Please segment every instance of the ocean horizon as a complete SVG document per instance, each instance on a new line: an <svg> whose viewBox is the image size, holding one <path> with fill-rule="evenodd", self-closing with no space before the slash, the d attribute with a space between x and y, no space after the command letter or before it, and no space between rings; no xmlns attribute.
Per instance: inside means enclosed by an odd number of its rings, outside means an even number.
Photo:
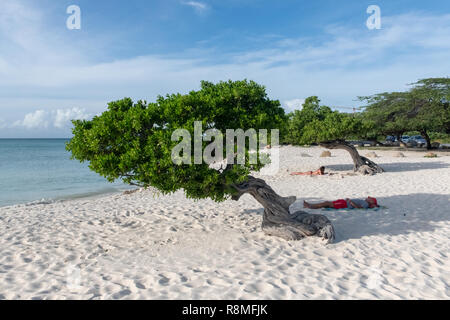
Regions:
<svg viewBox="0 0 450 320"><path fill-rule="evenodd" d="M20 204L50 202L98 195L123 191L131 187L121 182L110 183L105 178L90 170L87 163L81 163L77 160L70 159L71 155L65 148L66 142L70 141L70 138L0 138L0 207Z"/></svg>

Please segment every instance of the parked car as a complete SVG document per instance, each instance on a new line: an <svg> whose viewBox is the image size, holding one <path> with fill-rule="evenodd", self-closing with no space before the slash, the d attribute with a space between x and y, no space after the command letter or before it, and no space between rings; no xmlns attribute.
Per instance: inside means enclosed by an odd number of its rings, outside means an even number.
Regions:
<svg viewBox="0 0 450 320"><path fill-rule="evenodd" d="M411 135L410 140L414 140L417 144L418 146L422 146L426 145L427 142L426 141L423 137L419 135L414 135L416 136L412 136Z"/></svg>
<svg viewBox="0 0 450 320"><path fill-rule="evenodd" d="M353 140L349 141L346 141L350 144L356 147L362 147L364 145L362 141L358 141Z"/></svg>
<svg viewBox="0 0 450 320"><path fill-rule="evenodd" d="M395 142L396 141L396 137L394 136L387 136L386 139L387 142Z"/></svg>
<svg viewBox="0 0 450 320"><path fill-rule="evenodd" d="M369 147L376 146L377 143L375 141L361 140L352 140L350 141L346 141L350 144L356 147Z"/></svg>
<svg viewBox="0 0 450 320"><path fill-rule="evenodd" d="M417 147L418 145L418 144L415 140L410 138L410 140L409 138L407 144L406 142L407 147Z"/></svg>
<svg viewBox="0 0 450 320"><path fill-rule="evenodd" d="M363 145L363 146L369 147L372 147L377 145L377 142L375 141L371 141L366 140L362 141Z"/></svg>
<svg viewBox="0 0 450 320"><path fill-rule="evenodd" d="M401 141L406 144L407 143L409 142L410 137L406 135L405 135L401 137Z"/></svg>

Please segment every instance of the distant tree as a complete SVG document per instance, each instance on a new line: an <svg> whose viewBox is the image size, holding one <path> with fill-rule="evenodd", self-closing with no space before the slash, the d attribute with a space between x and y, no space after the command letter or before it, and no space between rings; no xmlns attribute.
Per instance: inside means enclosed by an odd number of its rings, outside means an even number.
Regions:
<svg viewBox="0 0 450 320"><path fill-rule="evenodd" d="M355 147L345 141L348 137L360 136L367 130L360 118L352 114L342 113L336 111L332 111L328 106L321 106L318 97L314 96L306 99L302 109L296 110L291 115L288 122L288 139L290 143L303 145L316 143L330 149L343 149L349 152L352 158L354 165L354 170L364 174L373 174L383 172L383 169L367 158L360 156Z"/></svg>
<svg viewBox="0 0 450 320"><path fill-rule="evenodd" d="M193 164L194 155L188 155L188 163L173 163L172 152L180 141L172 141L174 130L183 129L194 136L194 121L201 121L203 128L208 129L214 128L223 133L228 129L277 129L285 122L285 116L279 102L268 98L264 87L252 81L221 82L214 84L203 80L200 91L192 91L185 95L175 94L160 97L153 104L142 101L135 103L129 98L109 103L108 110L90 120L74 120L73 136L66 149L72 153L72 157L81 161L88 161L91 169L111 181L120 179L127 183L145 187L152 186L166 194L183 189L187 197L195 199L210 198L215 201L222 201L229 198L237 201L243 194L250 193L264 208L262 228L266 234L279 236L289 240L296 240L308 236L317 235L332 241L334 237L334 230L329 220L323 215L312 215L302 211L290 213L289 206L295 201L295 197L281 197L261 179L254 178L250 173L259 171L264 165L259 156L257 163L253 164L248 161L249 145L245 143L246 159L244 164L235 164L236 150L234 145L231 151L234 158L219 170L204 162L200 164ZM203 139L201 143L202 152L211 144ZM222 145L224 158L228 155L226 143ZM195 150L195 140L189 146Z"/></svg>
<svg viewBox="0 0 450 320"><path fill-rule="evenodd" d="M349 138L360 135L362 128L362 122L352 114L342 113L338 111L331 111L323 117L314 119L303 128L302 142L310 144L313 143L319 143L323 141L340 139L341 140L349 139Z"/></svg>
<svg viewBox="0 0 450 320"><path fill-rule="evenodd" d="M358 132L355 136L360 139L369 141L373 142L377 145L384 145L384 142L381 142L382 139L385 139L386 135L380 132L375 123L369 119L366 118L363 112L354 113L354 117L360 122L360 126Z"/></svg>
<svg viewBox="0 0 450 320"><path fill-rule="evenodd" d="M395 136L400 142L403 133L410 130L410 125L405 117L406 111L411 102L408 93L404 92L387 92L365 97L358 97L362 101L366 101L367 105L362 115L363 122L367 128L369 128L373 135L378 134Z"/></svg>
<svg viewBox="0 0 450 320"><path fill-rule="evenodd" d="M423 79L413 84L413 87L410 92L412 103L407 116L410 121L410 127L414 130L419 131L426 140L428 149L431 149L431 143L429 135L430 131L437 132L450 133L450 78L429 78L427 79Z"/></svg>
<svg viewBox="0 0 450 320"><path fill-rule="evenodd" d="M314 121L321 121L325 119L326 115L332 112L330 108L326 106L320 106L320 101L317 96L312 96L307 98L302 106L302 110L294 110L292 113L288 114L287 130L285 141L289 143L297 145L300 144L309 144L309 139L305 138L305 128L309 125Z"/></svg>
<svg viewBox="0 0 450 320"><path fill-rule="evenodd" d="M431 150L430 132L450 132L450 109L449 105L450 97L450 78L431 78L420 80L413 84L412 88L405 92L387 92L365 97L360 97L360 101L365 101L367 104L363 113L365 123L381 134L386 134L395 135L399 141L403 133L409 131L418 131L427 140L427 148Z"/></svg>

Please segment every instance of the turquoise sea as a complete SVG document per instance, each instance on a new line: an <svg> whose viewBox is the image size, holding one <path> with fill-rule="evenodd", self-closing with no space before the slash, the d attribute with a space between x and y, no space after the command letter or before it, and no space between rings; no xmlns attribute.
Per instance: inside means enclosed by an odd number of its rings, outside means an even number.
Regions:
<svg viewBox="0 0 450 320"><path fill-rule="evenodd" d="M10 205L37 202L69 199L73 198L93 196L99 194L117 192L130 188L121 182L110 183L104 178L89 169L87 163L80 163L79 161L70 159L70 153L65 150L65 145L70 139L0 139L0 207Z"/></svg>

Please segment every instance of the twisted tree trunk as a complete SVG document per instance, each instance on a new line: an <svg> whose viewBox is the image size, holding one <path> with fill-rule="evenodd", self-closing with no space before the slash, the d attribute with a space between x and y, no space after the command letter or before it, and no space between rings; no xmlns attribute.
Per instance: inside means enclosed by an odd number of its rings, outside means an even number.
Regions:
<svg viewBox="0 0 450 320"><path fill-rule="evenodd" d="M297 211L290 215L289 206L296 201L296 196L286 197L281 197L263 180L249 176L248 181L232 186L237 190L237 194L232 197L233 200L238 200L243 194L248 193L254 197L264 208L264 212L262 225L262 229L265 234L280 237L286 240L299 240L308 236L318 236L327 240L327 244L333 242L335 235L334 229L331 223L325 216L316 214L309 214L303 211Z"/></svg>
<svg viewBox="0 0 450 320"><path fill-rule="evenodd" d="M378 165L365 157L359 155L359 154L355 147L349 144L343 140L333 140L331 141L325 141L320 143L320 145L326 148L331 149L343 149L349 152L352 158L354 165L354 171L365 175L367 174L371 175L384 172L384 170Z"/></svg>
<svg viewBox="0 0 450 320"><path fill-rule="evenodd" d="M423 137L425 138L426 142L426 146L427 150L431 150L432 148L431 140L426 130L421 130L420 132Z"/></svg>

